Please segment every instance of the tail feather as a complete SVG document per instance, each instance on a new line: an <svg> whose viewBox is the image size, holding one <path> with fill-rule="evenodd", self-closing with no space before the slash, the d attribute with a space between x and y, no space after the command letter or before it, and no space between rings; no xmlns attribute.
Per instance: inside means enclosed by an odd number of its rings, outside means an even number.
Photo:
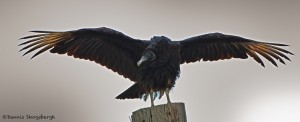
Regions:
<svg viewBox="0 0 300 122"><path fill-rule="evenodd" d="M116 97L116 99L129 99L140 98L143 93L141 88L139 84L140 83L136 83L130 87L125 91Z"/></svg>

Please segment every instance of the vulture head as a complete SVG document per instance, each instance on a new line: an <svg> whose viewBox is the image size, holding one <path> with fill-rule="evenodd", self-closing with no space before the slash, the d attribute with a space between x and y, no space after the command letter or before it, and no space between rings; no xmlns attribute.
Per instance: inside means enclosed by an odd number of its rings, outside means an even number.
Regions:
<svg viewBox="0 0 300 122"><path fill-rule="evenodd" d="M150 40L151 42L147 48L146 48L137 64L139 66L143 64L150 64L156 60L157 59L164 59L168 57L167 53L166 52L168 48L169 44L171 41L172 40L164 36L155 36Z"/></svg>

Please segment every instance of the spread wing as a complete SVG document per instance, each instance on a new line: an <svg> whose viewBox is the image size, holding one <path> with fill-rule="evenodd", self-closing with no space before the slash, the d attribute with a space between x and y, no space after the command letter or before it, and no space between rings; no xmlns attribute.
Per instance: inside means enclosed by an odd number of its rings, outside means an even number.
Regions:
<svg viewBox="0 0 300 122"><path fill-rule="evenodd" d="M244 59L248 58L248 55L252 57L259 63L264 66L263 62L257 54L258 54L265 58L277 67L276 61L275 63L274 59L278 59L281 63L285 64L283 58L290 60L285 54L289 54L293 55L294 54L284 49L280 48L280 46L289 46L284 44L272 43L260 42L236 36L231 35L227 35L219 33L210 33L208 34L202 35L186 39L178 42L181 44L181 63L188 63L202 60L205 61L214 61L235 58L239 58Z"/></svg>
<svg viewBox="0 0 300 122"><path fill-rule="evenodd" d="M138 61L142 54L142 53L147 46L149 42L136 39L134 39L123 34L122 33L108 28L103 27L99 28L81 29L72 31L60 32L36 31L31 31L39 34L24 37L20 39L30 39L20 44L21 45L27 45L20 50L21 51L28 49L29 50L23 54L25 55L35 50L40 49L31 57L33 58L38 55L50 49L50 53L66 54L75 58L83 59L93 61L104 66L121 75L135 82L138 75L136 62Z"/></svg>

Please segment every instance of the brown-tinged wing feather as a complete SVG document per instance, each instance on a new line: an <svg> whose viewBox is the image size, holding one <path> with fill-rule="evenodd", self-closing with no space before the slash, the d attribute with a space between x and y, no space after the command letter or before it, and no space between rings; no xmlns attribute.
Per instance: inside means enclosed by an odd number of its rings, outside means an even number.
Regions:
<svg viewBox="0 0 300 122"><path fill-rule="evenodd" d="M100 64L125 77L133 81L137 81L138 74L136 62L138 61L141 56L143 51L147 47L148 43L147 41L140 40L129 37L120 32L107 28L103 27L101 28L97 28L81 29L73 31L60 32L38 31L31 31L39 34L24 37L20 39L24 39L28 40L18 45L20 46L27 45L19 51L28 50L23 54L25 55L36 50L39 50L31 57L33 58L38 55L50 49L50 53L66 54L73 57L88 60L93 61Z"/></svg>
<svg viewBox="0 0 300 122"><path fill-rule="evenodd" d="M214 61L235 58L239 58L244 59L248 58L248 55L263 66L265 66L263 62L257 54L258 54L270 61L273 65L277 66L277 63L273 60L275 59L279 60L281 63L285 64L282 58L290 60L285 54L289 54L293 55L294 54L280 47L281 46L289 46L284 44L272 43L260 42L240 37L239 36L227 35L219 33L210 33L208 34L202 35L186 39L178 42L181 44L181 63L188 63L202 60L205 61Z"/></svg>

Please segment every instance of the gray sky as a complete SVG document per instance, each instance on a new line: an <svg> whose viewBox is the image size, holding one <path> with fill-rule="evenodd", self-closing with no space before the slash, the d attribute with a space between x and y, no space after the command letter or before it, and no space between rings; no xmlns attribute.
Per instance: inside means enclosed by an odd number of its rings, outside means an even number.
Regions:
<svg viewBox="0 0 300 122"><path fill-rule="evenodd" d="M199 62L191 64L185 64L181 66L181 76L177 82L176 86L172 91L170 96L172 102L185 102L188 122L277 122L281 121L290 122L300 122L300 85L299 66L300 42L299 38L300 26L300 1L278 2L273 1L241 2L234 1L228 2L206 2L186 1L182 2L168 1L91 1L87 0L81 1L53 0L49 1L31 0L22 1L12 0L1 0L0 5L0 12L1 20L0 25L1 39L0 52L1 57L0 70L0 115L41 115L53 115L57 118L53 122L65 122L69 121L78 122L86 121L111 122L127 122L132 112L141 108L150 106L150 101L145 102L139 99L129 100L119 100L113 99L134 83L95 63L62 55L44 53L31 61L29 56L22 57L22 53L18 53L19 37L30 35L29 30L44 30L63 31L89 27L110 27L134 38L149 39L155 35L164 35L174 40L178 40L210 32L220 32L228 34L233 34L261 41L285 43L292 46L284 48L290 50L297 56L290 56L292 62L287 61L287 65L280 65L278 69L265 60L266 68L262 67L252 59L244 60L234 59L215 62ZM163 104L167 102L164 96L161 100L156 100L154 104ZM22 122L33 120L15 120ZM1 121L11 121L0 118Z"/></svg>

